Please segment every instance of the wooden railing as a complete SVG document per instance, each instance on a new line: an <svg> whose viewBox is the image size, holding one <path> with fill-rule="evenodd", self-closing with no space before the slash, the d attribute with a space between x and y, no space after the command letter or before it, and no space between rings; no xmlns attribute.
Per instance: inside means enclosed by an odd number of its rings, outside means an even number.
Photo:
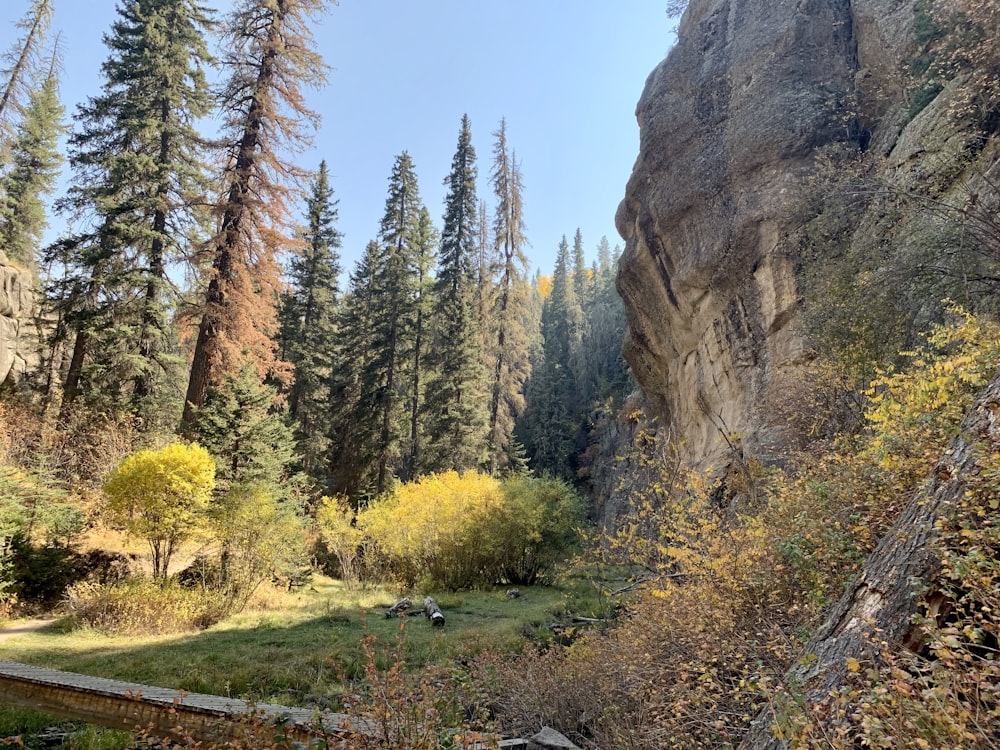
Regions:
<svg viewBox="0 0 1000 750"><path fill-rule="evenodd" d="M66 672L13 662L0 660L0 703L21 706L111 728L145 733L151 736L175 738L179 736L208 743L250 738L267 734L286 737L288 741L305 743L318 736L338 736L352 731L370 734L375 730L363 720L343 714L261 703L157 687ZM528 747L522 740L504 740L499 745L506 750Z"/></svg>

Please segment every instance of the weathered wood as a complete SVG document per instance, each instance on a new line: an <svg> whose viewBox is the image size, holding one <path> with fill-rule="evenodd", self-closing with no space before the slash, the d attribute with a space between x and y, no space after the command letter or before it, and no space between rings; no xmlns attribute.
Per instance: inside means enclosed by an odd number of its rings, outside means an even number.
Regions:
<svg viewBox="0 0 1000 750"><path fill-rule="evenodd" d="M964 496L967 481L979 472L978 457L984 449L995 450L1000 441L1000 376L999 372L981 393L961 424L960 434L953 439L922 486L917 490L892 527L869 557L863 568L825 622L805 647L803 655L785 677L785 684L794 686L797 700L808 706L820 701L845 683L847 673L846 661L849 657L862 661L871 658L872 639L895 645L905 644L912 629L912 620L920 605L919 592L938 572L940 563L931 547L936 521ZM741 750L778 750L788 745L774 737L772 709L768 708L758 714L740 746Z"/></svg>
<svg viewBox="0 0 1000 750"><path fill-rule="evenodd" d="M334 735L345 732L345 727L364 729L364 721L347 715L238 700L83 675L0 660L0 703L20 706L98 725L128 731L139 729L161 737L176 737L176 729L181 728L185 736L205 742L216 742L277 733L298 741L304 741L323 733Z"/></svg>
<svg viewBox="0 0 1000 750"><path fill-rule="evenodd" d="M410 608L412 603L410 597L404 597L389 608L385 613L386 619L390 619L406 611Z"/></svg>
<svg viewBox="0 0 1000 750"><path fill-rule="evenodd" d="M423 603L425 616L431 621L432 626L439 627L445 625L445 617L439 606L432 597L426 596Z"/></svg>

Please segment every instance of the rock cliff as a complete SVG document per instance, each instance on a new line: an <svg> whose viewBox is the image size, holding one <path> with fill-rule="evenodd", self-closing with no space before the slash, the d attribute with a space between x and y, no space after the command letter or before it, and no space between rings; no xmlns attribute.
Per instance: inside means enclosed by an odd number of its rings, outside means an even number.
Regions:
<svg viewBox="0 0 1000 750"><path fill-rule="evenodd" d="M722 435L740 434L744 451L764 460L774 459L797 436L785 417L808 358L798 327L801 289L796 273L799 262L788 236L795 207L822 151L835 145L858 152L876 150L900 167L912 164L916 130L929 128L927 116L907 122L903 112L908 57L912 52L914 0L691 0L679 27L677 45L649 77L636 111L640 129L640 152L617 215L617 226L626 243L617 284L627 307L629 333L623 350L639 383L694 465L718 463L730 447Z"/></svg>
<svg viewBox="0 0 1000 750"><path fill-rule="evenodd" d="M34 278L31 272L11 263L4 253L0 252L0 383L19 379L24 376L34 358L38 338L34 335L35 325L32 316L34 301Z"/></svg>

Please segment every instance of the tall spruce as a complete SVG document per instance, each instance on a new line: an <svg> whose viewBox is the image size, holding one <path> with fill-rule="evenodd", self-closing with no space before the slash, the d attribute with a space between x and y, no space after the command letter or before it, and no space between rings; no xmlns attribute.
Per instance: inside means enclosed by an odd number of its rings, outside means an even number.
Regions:
<svg viewBox="0 0 1000 750"><path fill-rule="evenodd" d="M337 330L338 281L341 270L339 251L342 237L335 227L337 213L326 162L322 161L311 185L307 205L307 227L300 252L293 255L289 264L290 291L282 297L282 357L294 367L294 380L288 391L289 412L297 427L297 437L304 470L318 480L325 473L329 442L327 419L329 408L331 375Z"/></svg>
<svg viewBox="0 0 1000 750"><path fill-rule="evenodd" d="M127 0L118 7L118 16L104 42L111 52L102 67L103 92L78 108L77 127L70 140L72 165L76 180L62 205L77 217L86 218L86 229L55 244L49 256L67 270L56 294L76 335L64 392L64 407L84 389L118 401L131 399L137 412L147 415L176 360L171 356L175 347L169 321L169 264L187 255L200 222L196 210L206 185L204 142L194 124L211 110L204 70L211 62L204 37L212 23L205 9L192 0Z"/></svg>
<svg viewBox="0 0 1000 750"><path fill-rule="evenodd" d="M24 264L33 264L47 224L46 196L54 191L63 160L58 141L67 129L64 122L65 110L59 99L58 64L57 56L53 54L48 72L40 87L32 91L10 152L10 167L0 180L0 249L10 257Z"/></svg>
<svg viewBox="0 0 1000 750"><path fill-rule="evenodd" d="M332 365L328 423L330 446L328 473L332 492L356 499L366 494L373 484L370 480L376 460L380 426L374 417L378 393L372 388L362 389L362 375L375 356L373 333L376 314L376 274L381 254L379 244L374 240L368 243L350 276L347 291L340 305L337 320L337 336Z"/></svg>
<svg viewBox="0 0 1000 750"><path fill-rule="evenodd" d="M356 415L360 419L374 418L380 426L375 458L374 493L381 494L402 462L404 437L408 435L410 426L406 405L412 382L407 373L414 352L413 337L418 310L420 216L424 209L412 160L405 150L395 161L389 180L389 191L378 237L379 257L374 275L372 355L362 370L361 404L370 403L372 408Z"/></svg>
<svg viewBox="0 0 1000 750"><path fill-rule="evenodd" d="M427 359L429 374L426 393L427 429L427 449L423 467L426 471L465 470L478 467L483 462L486 433L486 415L483 405L480 338L477 292L482 293L476 278L486 261L481 257L480 208L476 194L477 169L469 119L466 114L462 119L458 143L449 175L445 180L447 191L437 274L433 289L432 340Z"/></svg>
<svg viewBox="0 0 1000 750"><path fill-rule="evenodd" d="M574 449L579 426L581 402L576 374L571 366L575 354L580 349L582 310L577 300L569 248L565 235L559 245L550 293L543 303L541 322L542 344L539 360L533 363L532 375L527 385L527 408L518 426L535 470L571 480L575 473Z"/></svg>
<svg viewBox="0 0 1000 750"><path fill-rule="evenodd" d="M241 0L226 22L224 63L230 74L219 95L223 118L227 157L221 180L223 197L217 208L218 226L201 259L206 271L206 288L200 310L201 317L189 378L182 423L189 426L212 384L220 382L223 375L251 364L260 376L287 379L287 368L276 357L277 295L280 279L277 257L280 249L292 243L287 236L289 185L300 172L280 156L281 147L298 147L309 141L305 127L317 124L317 116L305 106L301 87L325 82L326 68L315 49L309 23L325 9L325 0Z"/></svg>
<svg viewBox="0 0 1000 750"><path fill-rule="evenodd" d="M4 155L9 144L13 139L14 125L26 109L40 72L44 75L44 45L54 11L54 0L34 0L26 13L16 25L22 34L0 58L0 143L0 156ZM6 160L0 158L0 163Z"/></svg>
<svg viewBox="0 0 1000 750"><path fill-rule="evenodd" d="M427 364L424 360L428 347L426 330L430 307L430 297L431 271L434 264L439 236L426 207L421 205L418 220L418 230L413 242L416 277L410 376L411 383L408 407L410 422L410 430L407 452L401 468L401 479L408 482L419 472L422 455L424 405L424 392L425 386L423 377Z"/></svg>
<svg viewBox="0 0 1000 750"><path fill-rule="evenodd" d="M510 465L514 447L511 441L516 419L523 411L525 403L523 389L530 372L528 332L525 325L530 288L526 278L528 263L524 250L526 244L522 197L523 187L520 169L515 156L507 146L506 123L503 119L495 134L494 158L491 181L497 201L493 229L493 244L497 267L488 354L490 366L490 401L488 425L488 467L491 472L503 471Z"/></svg>

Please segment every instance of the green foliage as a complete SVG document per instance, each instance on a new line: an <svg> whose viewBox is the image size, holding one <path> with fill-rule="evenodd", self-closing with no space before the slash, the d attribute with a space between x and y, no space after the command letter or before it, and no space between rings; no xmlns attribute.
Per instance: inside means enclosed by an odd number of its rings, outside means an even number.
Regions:
<svg viewBox="0 0 1000 750"><path fill-rule="evenodd" d="M448 472L428 476L401 486L392 496L372 504L359 514L357 523L376 553L384 557L388 572L409 586L421 579L452 590L496 583L532 583L550 575L555 565L566 558L579 538L578 533L583 514L581 501L569 487L554 479L513 478L503 482L482 474Z"/></svg>
<svg viewBox="0 0 1000 750"><path fill-rule="evenodd" d="M79 106L70 140L70 162L76 176L63 205L80 219L75 228L48 249L46 259L64 272L49 288L49 303L75 334L72 361L67 374L63 398L67 405L83 393L109 411L120 411L127 405L150 426L164 417L163 411L179 405L176 399L177 358L175 331L169 323L172 285L167 272L169 265L188 255L204 215L206 179L206 142L195 127L212 109L205 69L210 63L205 36L212 22L206 9L192 0L128 0L119 5L115 21L105 39L110 54L101 69L104 77L101 93Z"/></svg>
<svg viewBox="0 0 1000 750"><path fill-rule="evenodd" d="M340 234L335 227L337 212L326 164L323 160L313 182L307 206L308 229L304 236L301 250L293 256L288 271L293 289L282 297L281 318L281 351L283 358L295 367L294 381L288 391L289 412L297 427L296 436L303 469L317 481L325 480L330 439L327 431L330 394L330 381L337 344L338 277L340 273Z"/></svg>
<svg viewBox="0 0 1000 750"><path fill-rule="evenodd" d="M195 444L174 443L158 450L142 450L128 457L112 471L103 488L106 499L105 514L110 523L146 540L153 554L153 578L166 580L171 557L177 546L204 528L205 516L215 484L215 463L207 450Z"/></svg>
<svg viewBox="0 0 1000 750"><path fill-rule="evenodd" d="M486 422L484 403L481 341L478 320L474 310L476 284L473 272L473 259L478 249L480 229L475 184L477 173L475 150L471 141L471 126L468 116L464 116L451 171L447 179L448 191L437 274L434 282L430 326L431 340L426 359L428 374L424 410L427 416L425 457L419 462L421 470L431 471L475 469L482 465L484 458Z"/></svg>
<svg viewBox="0 0 1000 750"><path fill-rule="evenodd" d="M45 197L54 190L63 159L58 147L58 141L65 130L64 122L65 110L58 98L58 80L53 59L53 67L40 86L31 93L27 108L19 128L19 133L11 148L10 168L0 179L0 247L10 258L23 264L32 265L36 262L36 253L47 225Z"/></svg>
<svg viewBox="0 0 1000 750"><path fill-rule="evenodd" d="M240 484L264 484L287 495L295 492L296 484L291 471L295 444L293 433L282 409L275 406L275 389L262 383L253 369L248 367L238 373L226 375L221 384L210 388L204 405L196 411L195 421L185 432L209 451L216 461L216 478L221 492Z"/></svg>
<svg viewBox="0 0 1000 750"><path fill-rule="evenodd" d="M303 521L292 501L276 499L273 489L266 485L237 485L213 504L210 513L212 531L221 548L218 582L214 588L222 593L227 612L241 611L260 585L273 576L290 579L306 564Z"/></svg>

